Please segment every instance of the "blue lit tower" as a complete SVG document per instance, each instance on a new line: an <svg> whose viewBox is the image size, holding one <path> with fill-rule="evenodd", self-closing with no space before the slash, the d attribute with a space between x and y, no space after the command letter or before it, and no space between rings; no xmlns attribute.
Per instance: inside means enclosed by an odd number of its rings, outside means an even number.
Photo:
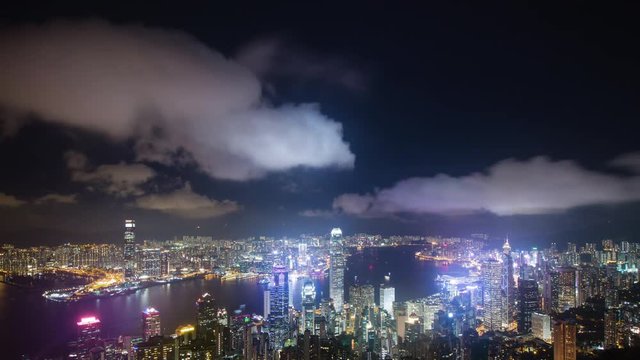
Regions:
<svg viewBox="0 0 640 360"><path fill-rule="evenodd" d="M314 283L310 280L305 280L302 291L302 297L303 319L304 330L309 330L313 335L315 328L315 303L316 293Z"/></svg>
<svg viewBox="0 0 640 360"><path fill-rule="evenodd" d="M330 276L329 287L330 297L333 301L335 310L341 313L344 302L344 282L345 260L343 244L342 232L340 228L335 228L331 230L330 247Z"/></svg>
<svg viewBox="0 0 640 360"><path fill-rule="evenodd" d="M288 338L289 330L289 305L288 272L286 267L276 265L273 269L274 282L270 289L270 310L268 319L269 327L269 336L272 348L277 351L282 348L286 339Z"/></svg>
<svg viewBox="0 0 640 360"><path fill-rule="evenodd" d="M125 220L124 244L123 248L124 270L125 280L131 279L135 274L136 261L135 256L136 249L135 236L135 220Z"/></svg>

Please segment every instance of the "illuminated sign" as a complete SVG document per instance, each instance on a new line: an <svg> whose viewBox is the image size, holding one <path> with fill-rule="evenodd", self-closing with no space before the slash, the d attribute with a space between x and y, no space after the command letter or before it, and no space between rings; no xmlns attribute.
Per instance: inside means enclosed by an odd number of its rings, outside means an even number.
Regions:
<svg viewBox="0 0 640 360"><path fill-rule="evenodd" d="M78 322L77 323L78 326L81 326L95 324L100 323L100 320L93 316L91 317L84 317Z"/></svg>

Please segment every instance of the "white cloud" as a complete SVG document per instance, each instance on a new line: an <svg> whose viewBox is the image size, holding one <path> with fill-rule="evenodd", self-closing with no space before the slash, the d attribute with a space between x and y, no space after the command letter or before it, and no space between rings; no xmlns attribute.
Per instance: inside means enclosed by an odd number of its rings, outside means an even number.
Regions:
<svg viewBox="0 0 640 360"><path fill-rule="evenodd" d="M71 151L65 154L67 165L71 172L71 179L76 182L88 183L92 187L109 194L120 197L134 196L145 194L141 186L154 177L156 173L153 169L143 164L128 164L124 163L100 165L94 169L90 169L86 157L82 154Z"/></svg>
<svg viewBox="0 0 640 360"><path fill-rule="evenodd" d="M72 204L77 203L77 194L72 194L66 195L55 193L51 193L43 196L35 200L35 204L57 203L66 204Z"/></svg>
<svg viewBox="0 0 640 360"><path fill-rule="evenodd" d="M216 217L237 211L241 208L236 202L227 200L220 201L201 195L194 193L188 183L184 188L175 191L167 194L156 194L140 197L135 200L134 206L144 209L155 210L180 217L194 219L200 219Z"/></svg>
<svg viewBox="0 0 640 360"><path fill-rule="evenodd" d="M243 180L260 177L269 172L281 171L300 166L316 168L327 167L352 168L356 159L343 138L342 125L321 114L317 106L291 104L278 107L270 105L262 98L261 84L255 75L245 67L225 57L182 32L137 26L118 26L98 21L75 23L59 21L38 26L27 26L0 33L0 104L14 112L39 114L43 120L105 134L118 141L133 139L137 143L138 159L168 163L185 160L178 153L185 152L211 176L223 179Z"/></svg>
<svg viewBox="0 0 640 360"><path fill-rule="evenodd" d="M310 209L299 212L299 215L305 217L313 217L326 218L330 218L334 216L336 212L332 211L319 209Z"/></svg>
<svg viewBox="0 0 640 360"><path fill-rule="evenodd" d="M14 196L3 193L0 193L0 207L18 207L23 205L27 203L26 201L20 200Z"/></svg>
<svg viewBox="0 0 640 360"><path fill-rule="evenodd" d="M582 167L572 160L554 161L546 157L536 157L523 161L509 159L498 162L484 172L458 177L441 174L432 177L412 178L401 181L389 188L377 191L372 194L344 194L334 199L334 210L358 216L378 216L400 213L440 213L445 214L487 211L500 215L519 215L561 212L574 207L602 204L613 204L640 200L640 176L623 176L589 170Z"/></svg>

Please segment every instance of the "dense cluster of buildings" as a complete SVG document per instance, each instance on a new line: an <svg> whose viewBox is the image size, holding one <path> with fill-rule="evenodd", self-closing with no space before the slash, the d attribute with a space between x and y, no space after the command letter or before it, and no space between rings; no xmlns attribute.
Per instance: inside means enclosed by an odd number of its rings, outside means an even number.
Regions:
<svg viewBox="0 0 640 360"><path fill-rule="evenodd" d="M327 236L302 236L297 239L254 238L241 240L214 240L210 237L190 236L163 242L136 242L134 220L126 220L123 245L67 245L51 248L18 249L5 245L0 253L0 269L6 273L29 275L50 267L100 268L123 272L125 282L198 271L236 279L254 276L264 284L262 314L248 313L243 309L232 311L219 306L212 295L204 294L197 302L197 323L180 326L170 334L162 334L160 313L151 307L141 314L141 336L103 339L100 333L100 319L83 317L78 323L78 339L71 346L71 357L78 359L302 359L389 358L460 359L513 359L528 355L544 359L575 360L579 354L593 354L604 349L640 346L640 290L639 281L640 245L633 243L604 240L601 246L589 243L579 247L571 243L561 252L554 243L549 249L513 250L507 238L501 249L486 248L487 237L478 233L469 238L399 237L386 238L362 234L345 237L337 227ZM465 269L464 275L438 275L439 291L424 298L398 301L392 281L387 277L376 282L345 285L345 270L350 249L377 246L397 246L418 244L416 258L444 265L455 264ZM301 303L295 307L292 300L292 277L302 282ZM326 275L329 283L329 295L323 298L312 279Z"/></svg>

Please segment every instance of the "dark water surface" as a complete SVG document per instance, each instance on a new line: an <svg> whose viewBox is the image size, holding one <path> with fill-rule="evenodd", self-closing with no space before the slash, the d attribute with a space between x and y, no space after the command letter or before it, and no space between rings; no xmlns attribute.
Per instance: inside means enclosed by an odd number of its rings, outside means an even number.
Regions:
<svg viewBox="0 0 640 360"><path fill-rule="evenodd" d="M95 315L101 319L104 337L123 335L141 336L141 313L146 307L153 306L161 312L162 331L166 334L173 333L178 325L196 322L195 301L202 294L206 292L213 294L220 305L232 311L242 304L246 305L246 312L263 314L263 287L252 280L221 283L219 279L208 280L196 279L148 288L126 296L72 303L58 303L46 301L39 292L34 292L0 283L0 336L2 347L3 359L19 358L19 354L39 355L61 352L69 341L76 337L76 321L84 315ZM345 284L347 288L357 279L358 283L381 284L386 274L391 273L391 282L396 288L396 300L401 301L431 294L436 291L434 280L438 273L459 272L459 267L441 268L430 262L420 262L413 257L417 247L399 247L395 248L373 248L358 252L348 258ZM315 279L318 301L323 295L328 296L328 278ZM294 306L299 307L301 281L296 281L292 289Z"/></svg>

